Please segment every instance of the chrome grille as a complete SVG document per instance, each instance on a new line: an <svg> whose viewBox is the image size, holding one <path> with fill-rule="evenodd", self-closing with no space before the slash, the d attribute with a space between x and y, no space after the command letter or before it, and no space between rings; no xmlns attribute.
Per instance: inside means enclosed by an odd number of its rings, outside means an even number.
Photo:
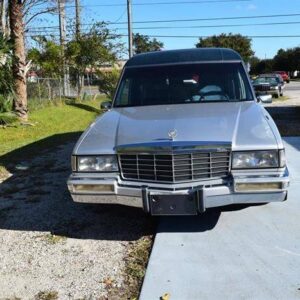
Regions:
<svg viewBox="0 0 300 300"><path fill-rule="evenodd" d="M230 151L224 151L220 152L203 152L180 154L119 154L119 161L123 179L138 180L156 182L180 182L214 178L220 178L228 176L229 172L230 156Z"/></svg>
<svg viewBox="0 0 300 300"><path fill-rule="evenodd" d="M270 89L270 85L266 85L262 84L263 85L256 85L255 88L256 91L269 91Z"/></svg>

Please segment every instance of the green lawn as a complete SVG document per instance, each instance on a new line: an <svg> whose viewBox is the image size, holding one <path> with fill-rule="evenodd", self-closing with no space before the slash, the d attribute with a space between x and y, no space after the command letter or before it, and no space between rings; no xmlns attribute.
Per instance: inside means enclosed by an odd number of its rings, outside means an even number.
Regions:
<svg viewBox="0 0 300 300"><path fill-rule="evenodd" d="M100 113L99 106L101 100L97 100L93 101L87 101L70 105L61 103L36 110L31 113L29 122L35 126L22 125L18 125L15 127L0 128L0 162L5 154L17 149L41 140L49 140L49 142L43 145L48 147L52 146L50 137L60 135L62 140L64 138L64 134L67 139L67 132L71 137L73 133L78 133L84 130ZM58 140L53 139L52 145Z"/></svg>

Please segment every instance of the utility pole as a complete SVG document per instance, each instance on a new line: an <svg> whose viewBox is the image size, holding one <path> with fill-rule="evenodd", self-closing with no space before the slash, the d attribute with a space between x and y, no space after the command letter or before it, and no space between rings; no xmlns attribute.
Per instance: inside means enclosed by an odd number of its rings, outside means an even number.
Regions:
<svg viewBox="0 0 300 300"><path fill-rule="evenodd" d="M75 0L75 9L76 21L75 25L76 35L76 41L78 42L80 39L80 23L81 25L80 18L80 0ZM76 77L77 85L77 97L80 98L81 94L81 89L83 84L82 83L84 82L83 79L77 71Z"/></svg>
<svg viewBox="0 0 300 300"><path fill-rule="evenodd" d="M65 0L58 0L59 19L60 39L60 44L62 48L63 69L63 94L64 96L68 95L69 89L68 91L69 86L69 82L68 69L66 65L65 58L65 53L66 33L66 29L65 10Z"/></svg>
<svg viewBox="0 0 300 300"><path fill-rule="evenodd" d="M131 9L131 0L127 0L127 8L128 26L128 41L129 57L130 59L133 55L133 44L132 27L132 21L131 16L132 18Z"/></svg>
<svg viewBox="0 0 300 300"><path fill-rule="evenodd" d="M75 0L76 14L76 22L75 27L76 25L76 39L78 40L80 36L80 24L81 26L80 17L80 0Z"/></svg>

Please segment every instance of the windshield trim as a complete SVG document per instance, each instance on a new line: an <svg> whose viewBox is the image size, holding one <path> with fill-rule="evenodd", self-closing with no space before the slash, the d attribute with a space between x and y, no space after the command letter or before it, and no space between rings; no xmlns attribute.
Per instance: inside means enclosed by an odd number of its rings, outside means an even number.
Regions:
<svg viewBox="0 0 300 300"><path fill-rule="evenodd" d="M124 69L126 69L143 68L163 66L170 66L181 65L200 64L216 64L221 63L219 64L236 63L244 63L240 60L225 60L227 61L219 60L210 60L206 61L197 61L179 62L166 63L150 64L139 65L127 66L125 64Z"/></svg>

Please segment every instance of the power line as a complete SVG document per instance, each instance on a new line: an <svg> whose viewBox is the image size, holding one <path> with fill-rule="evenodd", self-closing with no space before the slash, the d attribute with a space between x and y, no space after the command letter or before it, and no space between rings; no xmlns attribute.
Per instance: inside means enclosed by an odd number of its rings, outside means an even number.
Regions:
<svg viewBox="0 0 300 300"><path fill-rule="evenodd" d="M245 24L230 24L210 25L205 25L185 26L169 26L149 27L134 27L133 29L137 30L160 29L174 29L176 28L181 29L200 28L211 28L230 27L241 27L256 26L285 25L300 24L300 22L295 22L297 21L293 22L283 22L263 23L255 23L249 24L251 23ZM115 30L123 30L127 28L125 28L115 28Z"/></svg>
<svg viewBox="0 0 300 300"><path fill-rule="evenodd" d="M200 1L180 1L160 2L147 2L135 3L131 4L134 6L161 5L168 5L187 4L204 4L223 3L242 2L249 2L253 0L202 0L204 1L198 0ZM80 7L115 7L126 6L126 4L121 3L117 3L115 4L105 4L85 5ZM68 5L67 8L72 8L75 6L71 5Z"/></svg>
<svg viewBox="0 0 300 300"><path fill-rule="evenodd" d="M181 29L202 28L213 28L234 27L239 27L258 26L262 26L287 25L291 25L300 24L300 21L291 22L276 22L266 23L262 23L234 24L227 24L211 25L207 25L177 26L167 26L147 27L135 27L132 29L137 30L160 29ZM37 29L27 30L32 33L39 32L43 32L43 30L39 29ZM123 27L125 28L114 28L114 30L127 30L127 28ZM50 30L52 32L54 32L54 28ZM49 32L50 31L48 29L47 32Z"/></svg>
<svg viewBox="0 0 300 300"><path fill-rule="evenodd" d="M270 18L289 17L293 17L300 16L300 13L296 13L292 14L282 14L266 15L248 16L226 17L207 18L187 19L180 19L158 20L138 21L134 21L131 23L136 24L159 23L166 23L187 22L196 22L207 21L228 20L234 20L251 19ZM115 22L103 21L108 25L128 24L126 23L128 22ZM36 28L58 28L58 26L42 26L40 27L33 27ZM94 23L87 23L81 25L83 26L90 26L94 25L97 21ZM27 29L31 29L33 28L29 28ZM70 25L73 26L75 25Z"/></svg>
<svg viewBox="0 0 300 300"><path fill-rule="evenodd" d="M194 35L148 35L149 37L156 38L207 38L212 36ZM298 35L247 35L244 37L256 39L257 38L300 38L300 34ZM60 36L57 34L33 34L27 35L26 33L26 37L37 37L42 35L49 36ZM128 37L128 35L126 34L123 34L119 35L109 35L111 36Z"/></svg>

